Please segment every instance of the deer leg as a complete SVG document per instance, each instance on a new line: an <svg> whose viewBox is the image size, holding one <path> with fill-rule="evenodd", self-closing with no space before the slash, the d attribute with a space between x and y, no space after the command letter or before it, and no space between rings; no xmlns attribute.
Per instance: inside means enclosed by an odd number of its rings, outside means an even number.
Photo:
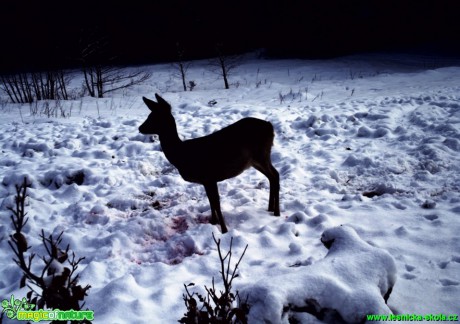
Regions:
<svg viewBox="0 0 460 324"><path fill-rule="evenodd" d="M211 215L210 224L215 225L219 224L218 223L218 218L214 210L211 207Z"/></svg>
<svg viewBox="0 0 460 324"><path fill-rule="evenodd" d="M254 167L268 178L270 185L269 203L268 207L268 211L273 212L275 216L280 216L279 203L279 192L280 188L279 179L279 174L270 162L269 165L264 167L258 164L254 165Z"/></svg>
<svg viewBox="0 0 460 324"><path fill-rule="evenodd" d="M218 220L221 227L222 233L224 233L228 232L223 215L222 214L220 207L220 201L217 183L213 183L209 183L204 185L207 196L210 203L212 217L211 215L211 223L214 221Z"/></svg>
<svg viewBox="0 0 460 324"><path fill-rule="evenodd" d="M269 178L270 184L270 194L274 216L280 216L279 199L279 192L280 188L279 175L278 171L270 164L270 166L272 173L272 177L271 181Z"/></svg>

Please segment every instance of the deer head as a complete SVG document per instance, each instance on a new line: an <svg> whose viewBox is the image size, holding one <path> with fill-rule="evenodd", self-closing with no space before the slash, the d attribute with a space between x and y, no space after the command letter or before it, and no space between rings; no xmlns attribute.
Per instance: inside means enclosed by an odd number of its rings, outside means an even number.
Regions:
<svg viewBox="0 0 460 324"><path fill-rule="evenodd" d="M143 97L144 102L150 110L151 112L146 120L139 128L139 132L146 135L149 134L155 134L160 135L164 132L167 127L166 123L172 119L171 108L170 104L157 94L155 95L157 102L154 101L147 98Z"/></svg>

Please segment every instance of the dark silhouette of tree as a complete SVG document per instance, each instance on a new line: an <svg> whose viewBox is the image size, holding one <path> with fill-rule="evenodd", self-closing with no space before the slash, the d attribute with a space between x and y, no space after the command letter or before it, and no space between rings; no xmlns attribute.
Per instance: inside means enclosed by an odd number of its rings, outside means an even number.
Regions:
<svg viewBox="0 0 460 324"><path fill-rule="evenodd" d="M187 91L187 86L186 77L188 69L190 65L190 63L188 63L184 62L184 51L179 42L176 43L177 57L177 61L175 65L179 72L179 75L182 81L183 89L185 91ZM191 92L193 90L192 86L189 86ZM194 85L194 81L190 81L190 85L193 83Z"/></svg>
<svg viewBox="0 0 460 324"><path fill-rule="evenodd" d="M84 86L90 96L94 97L103 98L107 93L126 88L142 83L151 77L150 73L137 69L128 69L115 64L115 57L111 55L108 49L109 40L96 28L89 33L83 31L80 41L81 57L81 65L84 76Z"/></svg>
<svg viewBox="0 0 460 324"><path fill-rule="evenodd" d="M226 54L223 43L216 43L215 48L216 54L217 56L209 61L209 65L211 66L211 70L223 78L225 90L230 88L228 79L231 74L235 68L239 65L240 61L240 55L234 55Z"/></svg>

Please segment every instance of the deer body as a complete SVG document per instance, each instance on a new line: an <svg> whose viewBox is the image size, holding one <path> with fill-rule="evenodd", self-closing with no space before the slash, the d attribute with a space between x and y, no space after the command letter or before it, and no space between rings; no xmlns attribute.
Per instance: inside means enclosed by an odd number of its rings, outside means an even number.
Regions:
<svg viewBox="0 0 460 324"><path fill-rule="evenodd" d="M270 155L274 136L274 131L271 123L255 118L245 118L212 134L199 138L182 141L178 135L175 120L171 112L171 106L162 98L156 94L157 102L143 98L151 113L145 122L138 129L143 134L157 134L163 151L168 161L176 167L184 180L191 182L202 184L205 188L211 207L211 223L219 222L223 233L228 231L221 210L217 182L237 176L250 167L254 167L266 176L270 183L269 211L273 211L275 216L279 216L279 174L271 163Z"/></svg>

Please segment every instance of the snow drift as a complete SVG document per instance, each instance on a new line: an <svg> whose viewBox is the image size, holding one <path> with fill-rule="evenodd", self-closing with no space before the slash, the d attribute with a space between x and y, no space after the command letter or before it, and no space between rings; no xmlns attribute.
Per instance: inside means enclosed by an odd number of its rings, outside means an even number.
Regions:
<svg viewBox="0 0 460 324"><path fill-rule="evenodd" d="M327 230L322 234L321 241L329 250L324 258L311 265L298 265L297 267L285 269L282 274L276 274L258 281L253 285L244 288L243 295L248 295L251 306L249 317L249 322L291 323L294 319L299 321L310 314L321 320L333 323L340 322L356 323L364 321L367 314L390 314L391 311L386 304L396 280L396 265L392 256L387 252L379 248L374 247L365 242L359 237L354 229L348 226L339 226Z"/></svg>

